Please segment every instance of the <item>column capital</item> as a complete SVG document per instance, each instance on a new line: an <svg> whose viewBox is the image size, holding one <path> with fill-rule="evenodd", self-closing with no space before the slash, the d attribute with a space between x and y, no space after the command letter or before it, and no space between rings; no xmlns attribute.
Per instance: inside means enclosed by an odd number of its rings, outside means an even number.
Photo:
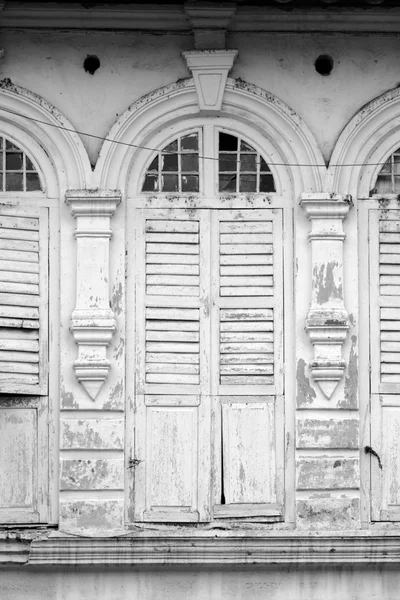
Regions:
<svg viewBox="0 0 400 600"><path fill-rule="evenodd" d="M66 192L65 197L65 202L70 206L73 217L84 216L107 216L111 217L115 212L118 205L121 201L122 197L120 190L107 190L91 189L81 190L71 189Z"/></svg>
<svg viewBox="0 0 400 600"><path fill-rule="evenodd" d="M345 196L345 195L321 192L319 193L302 193L300 201L300 205L304 210L307 216L310 220L317 219L344 219L353 205L353 203L350 195Z"/></svg>

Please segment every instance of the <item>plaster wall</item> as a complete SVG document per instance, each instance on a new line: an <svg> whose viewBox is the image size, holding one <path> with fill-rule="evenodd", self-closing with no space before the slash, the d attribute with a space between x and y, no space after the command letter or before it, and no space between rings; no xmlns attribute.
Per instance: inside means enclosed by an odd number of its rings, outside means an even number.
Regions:
<svg viewBox="0 0 400 600"><path fill-rule="evenodd" d="M311 381L306 366L313 358L312 347L303 327L311 299L311 254L308 236L310 225L297 197L293 198L294 220L295 331L289 351L296 359L291 378L297 373L297 387L287 390L290 407L297 406L297 431L293 410L288 424L287 503L289 507L285 527L303 530L348 531L369 527L368 484L360 498L357 364L358 344L358 254L357 207L352 208L344 222L344 299L351 327L342 354L350 366L330 402ZM131 103L149 93L190 75L180 54L194 46L191 35L157 35L107 32L8 30L1 32L5 56L0 65L0 76L40 95L67 117L79 133L94 168L103 139ZM76 380L71 365L78 351L69 329L69 320L75 305L76 245L73 235L75 224L69 207L60 202L61 242L61 301L60 326L61 356L61 446L65 459L61 466L62 523L67 531L84 528L89 535L123 522L124 487L122 462L123 457L125 333L124 320L125 229L126 201L124 197L111 221L113 233L110 256L110 300L119 325L107 352L114 367L94 404ZM229 35L227 46L240 52L229 76L251 82L280 98L301 117L314 136L327 162L343 128L364 104L399 84L398 58L400 43L398 35L306 34L250 34ZM1 572L0 597L15 600L25 597L27 588L33 600L40 597L61 600L100 598L124 600L128 598L189 598L283 598L291 600L395 598L400 579L394 569L296 568L281 567L274 569L188 570L54 570L18 569ZM314 70L314 62L319 54L330 54L336 63L330 77L322 77ZM99 56L102 65L94 76L84 72L82 65L87 53ZM88 460L76 469L75 450ZM52 503L58 507L58 488L55 484ZM297 444L297 483L293 466ZM77 486L73 487L67 483L73 477ZM59 522L56 508L52 522ZM59 401L55 397L56 421ZM80 500L80 490L89 492Z"/></svg>
<svg viewBox="0 0 400 600"><path fill-rule="evenodd" d="M0 77L9 77L13 82L39 94L59 109L71 122L77 130L104 137L120 114L133 102L145 94L189 75L180 53L193 47L192 36L184 34L153 35L133 32L30 31L2 30L2 45L6 54L0 65ZM301 116L316 138L327 161L340 132L356 111L369 101L400 83L397 59L400 48L400 39L398 35L310 34L255 33L250 34L230 34L226 46L240 51L231 73L234 78L240 77L269 91L284 101ZM334 69L330 77L323 77L315 71L314 61L321 54L330 54L335 62ZM85 72L82 67L86 54L97 54L102 65L93 77ZM82 140L89 153L92 164L96 162L102 141L83 136Z"/></svg>
<svg viewBox="0 0 400 600"><path fill-rule="evenodd" d="M387 567L381 568L321 567L311 568L283 567L278 568L271 567L225 570L213 570L200 567L195 569L137 569L87 569L81 568L69 569L17 569L3 570L1 574L0 597L5 600L25 600L29 589L29 600L91 600L95 598L111 600L189 600L212 600L229 598L235 600L318 600L322 598L334 600L397 600L400 577L397 569Z"/></svg>

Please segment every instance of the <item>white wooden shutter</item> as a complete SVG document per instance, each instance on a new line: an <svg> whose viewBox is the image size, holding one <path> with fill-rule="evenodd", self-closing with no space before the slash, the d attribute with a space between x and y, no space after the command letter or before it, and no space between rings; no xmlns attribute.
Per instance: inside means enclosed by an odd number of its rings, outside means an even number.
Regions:
<svg viewBox="0 0 400 600"><path fill-rule="evenodd" d="M209 516L210 397L209 393L209 274L208 211L180 210L147 210L137 211L136 276L136 351L137 361L136 384L136 417L135 458L140 462L135 469L135 519L149 521L190 521L207 520Z"/></svg>
<svg viewBox="0 0 400 600"><path fill-rule="evenodd" d="M216 517L278 517L282 516L283 424L282 350L283 343L282 214L280 210L254 210L214 211L212 228L213 320L212 392L218 400L214 403L216 440L215 463L217 485L214 512Z"/></svg>
<svg viewBox="0 0 400 600"><path fill-rule="evenodd" d="M47 337L48 333L47 318L48 290L47 276L48 272L48 217L46 208L8 207L0 207L0 389L1 393L43 395L47 394Z"/></svg>
<svg viewBox="0 0 400 600"><path fill-rule="evenodd" d="M371 456L372 519L376 521L391 521L400 520L400 493L398 473L400 472L400 211L392 209L369 210L369 264L370 286L370 335L371 385L371 446L378 455L379 461L375 456Z"/></svg>

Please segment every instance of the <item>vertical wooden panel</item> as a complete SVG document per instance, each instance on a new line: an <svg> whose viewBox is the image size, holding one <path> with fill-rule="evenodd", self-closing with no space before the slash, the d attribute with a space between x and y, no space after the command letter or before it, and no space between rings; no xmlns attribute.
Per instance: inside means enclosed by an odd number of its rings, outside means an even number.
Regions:
<svg viewBox="0 0 400 600"><path fill-rule="evenodd" d="M371 442L373 449L377 452L379 459L375 456L371 456L372 484L372 519L378 521L400 521L400 396L383 395L379 397L372 395L372 412L371 416L372 434Z"/></svg>
<svg viewBox="0 0 400 600"><path fill-rule="evenodd" d="M0 407L0 521L4 523L13 522L30 522L39 521L38 508L38 466L37 462L38 450L38 427L37 410L33 408L15 408L11 407Z"/></svg>
<svg viewBox="0 0 400 600"><path fill-rule="evenodd" d="M274 398L262 399L238 397L233 402L223 401L222 406L222 444L223 466L223 494L225 502L225 510L223 504L218 512L221 517L223 510L243 516L257 516L271 514L271 506L276 503L275 487L276 483L275 460L275 427Z"/></svg>
<svg viewBox="0 0 400 600"><path fill-rule="evenodd" d="M151 512L164 513L165 520L169 520L172 513L174 520L198 520L198 514L196 510L197 486L197 410L193 407L150 407L147 412L148 427L147 450L147 466L148 508L145 514L145 520L153 520L154 516ZM162 516L158 513L157 520Z"/></svg>

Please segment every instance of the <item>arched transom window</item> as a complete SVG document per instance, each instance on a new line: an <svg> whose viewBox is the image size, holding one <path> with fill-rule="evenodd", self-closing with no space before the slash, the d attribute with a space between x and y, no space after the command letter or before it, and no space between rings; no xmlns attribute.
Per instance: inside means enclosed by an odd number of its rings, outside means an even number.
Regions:
<svg viewBox="0 0 400 600"><path fill-rule="evenodd" d="M0 192L23 192L40 191L41 187L39 175L31 160L24 151L4 136L0 136Z"/></svg>
<svg viewBox="0 0 400 600"><path fill-rule="evenodd" d="M387 160L379 173L374 187L369 194L381 194L400 193L400 147Z"/></svg>
<svg viewBox="0 0 400 600"><path fill-rule="evenodd" d="M245 193L266 193L276 191L273 176L267 163L261 154L247 141L242 138L223 131L217 131L217 149L210 153L204 153L202 149L202 129L178 137L167 145L153 157L146 172L142 188L142 192L162 192L201 193L203 186L202 177L215 177L215 192L232 194ZM213 168L216 162L218 166L217 171Z"/></svg>

